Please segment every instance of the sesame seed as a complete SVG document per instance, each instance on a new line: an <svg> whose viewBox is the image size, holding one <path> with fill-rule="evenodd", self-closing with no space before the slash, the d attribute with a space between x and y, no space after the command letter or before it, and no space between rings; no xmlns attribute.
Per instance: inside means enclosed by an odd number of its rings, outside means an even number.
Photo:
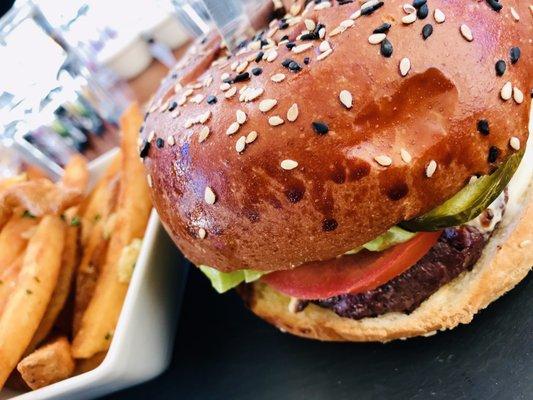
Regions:
<svg viewBox="0 0 533 400"><path fill-rule="evenodd" d="M306 51L313 47L313 43L304 43L306 44L299 45L292 48L292 52L296 54L298 54Z"/></svg>
<svg viewBox="0 0 533 400"><path fill-rule="evenodd" d="M382 33L376 33L378 34L373 34L369 36L368 40L370 44L378 44L385 40L386 38L386 34Z"/></svg>
<svg viewBox="0 0 533 400"><path fill-rule="evenodd" d="M150 145L149 141L145 140L143 140L140 147L139 154L140 158L145 158L148 154L150 146Z"/></svg>
<svg viewBox="0 0 533 400"><path fill-rule="evenodd" d="M328 133L329 132L329 128L327 124L323 122L317 121L313 122L312 121L312 126L315 132L316 133L320 135L324 135Z"/></svg>
<svg viewBox="0 0 533 400"><path fill-rule="evenodd" d="M178 100L178 105L181 106L185 104L187 100L187 97L183 96Z"/></svg>
<svg viewBox="0 0 533 400"><path fill-rule="evenodd" d="M288 69L292 71L293 72L297 72L301 70L302 69L300 65L295 61L291 61L288 66Z"/></svg>
<svg viewBox="0 0 533 400"><path fill-rule="evenodd" d="M333 29L329 32L329 37L332 37L337 35L345 31L347 29L340 26L337 27Z"/></svg>
<svg viewBox="0 0 533 400"><path fill-rule="evenodd" d="M411 68L411 63L410 59L406 57L401 60L399 66L401 76L404 77L408 74Z"/></svg>
<svg viewBox="0 0 533 400"><path fill-rule="evenodd" d="M520 48L516 47L512 47L510 50L510 59L512 64L516 64L520 58L521 54L521 52Z"/></svg>
<svg viewBox="0 0 533 400"><path fill-rule="evenodd" d="M243 151L244 151L246 144L246 138L245 136L241 136L237 141L235 147L235 148L238 153L240 153Z"/></svg>
<svg viewBox="0 0 533 400"><path fill-rule="evenodd" d="M276 106L277 102L277 100L273 99L263 99L259 104L259 110L262 112L267 112L271 110L272 108Z"/></svg>
<svg viewBox="0 0 533 400"><path fill-rule="evenodd" d="M237 90L237 89L235 86L225 92L224 96L227 100L228 99L232 97L236 94Z"/></svg>
<svg viewBox="0 0 533 400"><path fill-rule="evenodd" d="M246 69L248 66L248 61L244 61L240 63L235 70L237 73L241 73L246 70Z"/></svg>
<svg viewBox="0 0 533 400"><path fill-rule="evenodd" d="M324 2L319 3L314 6L314 9L315 11L319 11L324 9L332 7L331 6L331 2L327 1L322 1Z"/></svg>
<svg viewBox="0 0 533 400"><path fill-rule="evenodd" d="M413 0L413 2L412 4L415 9L418 9L427 4L427 0Z"/></svg>
<svg viewBox="0 0 533 400"><path fill-rule="evenodd" d="M407 24L405 25L414 23L417 19L416 11L411 13L403 17L402 18L402 23Z"/></svg>
<svg viewBox="0 0 533 400"><path fill-rule="evenodd" d="M460 27L460 31L462 35L466 40L470 42L474 40L473 34L471 30L466 24L462 24Z"/></svg>
<svg viewBox="0 0 533 400"><path fill-rule="evenodd" d="M225 82L220 85L220 90L222 91L226 91L230 89L231 87L231 85L229 83Z"/></svg>
<svg viewBox="0 0 533 400"><path fill-rule="evenodd" d="M173 135L169 135L171 136L167 137L167 144L170 146L174 146L175 142L175 139Z"/></svg>
<svg viewBox="0 0 533 400"><path fill-rule="evenodd" d="M384 33L386 34L390 29L391 28L391 24L389 23L384 23L377 28L373 30L373 33L376 34L380 33Z"/></svg>
<svg viewBox="0 0 533 400"><path fill-rule="evenodd" d="M403 161L408 164L411 163L412 159L412 157L409 152L405 149L402 148L400 151L400 154Z"/></svg>
<svg viewBox="0 0 533 400"><path fill-rule="evenodd" d="M280 165L282 169L286 170L290 170L294 169L298 167L298 162L295 161L290 159L286 159L286 160L281 161Z"/></svg>
<svg viewBox="0 0 533 400"><path fill-rule="evenodd" d="M253 142L257 139L258 135L259 134L255 131L251 131L246 137L245 141L248 145L249 144Z"/></svg>
<svg viewBox="0 0 533 400"><path fill-rule="evenodd" d="M429 13L429 9L427 5L428 4L424 4L419 8L418 9L416 14L417 16L417 18L422 20L426 18L428 18L427 17Z"/></svg>
<svg viewBox="0 0 533 400"><path fill-rule="evenodd" d="M511 14L515 21L520 21L520 17L518 13L514 7L510 7Z"/></svg>
<svg viewBox="0 0 533 400"><path fill-rule="evenodd" d="M344 28L348 28L352 27L355 23L352 19L346 19L348 20L343 20L340 24L340 26Z"/></svg>
<svg viewBox="0 0 533 400"><path fill-rule="evenodd" d="M152 178L150 174L149 173L146 177L148 186L151 188L152 188L153 184Z"/></svg>
<svg viewBox="0 0 533 400"><path fill-rule="evenodd" d="M354 12L354 13L350 15L350 19L354 20L358 19L361 15L361 11L360 9Z"/></svg>
<svg viewBox="0 0 533 400"><path fill-rule="evenodd" d="M184 93L183 95L186 97L188 97L193 93L193 89L189 88L191 89L187 89Z"/></svg>
<svg viewBox="0 0 533 400"><path fill-rule="evenodd" d="M234 61L230 66L230 69L233 71L235 71L239 64L239 62L238 61Z"/></svg>
<svg viewBox="0 0 533 400"><path fill-rule="evenodd" d="M285 78L286 76L282 73L277 73L271 77L271 80L276 83L278 83L282 82Z"/></svg>
<svg viewBox="0 0 533 400"><path fill-rule="evenodd" d="M322 41L319 46L320 53L321 52L323 52L327 51L331 49L330 43L327 41Z"/></svg>
<svg viewBox="0 0 533 400"><path fill-rule="evenodd" d="M177 103L178 102L172 101L169 106L168 109L169 112L171 112L176 109L178 105Z"/></svg>
<svg viewBox="0 0 533 400"><path fill-rule="evenodd" d="M528 247L531 243L531 240L525 239L527 240L522 241L519 245L520 248L524 248Z"/></svg>
<svg viewBox="0 0 533 400"><path fill-rule="evenodd" d="M216 196L214 192L211 187L207 186L205 189L204 194L204 199L207 204L213 205L216 201Z"/></svg>
<svg viewBox="0 0 533 400"><path fill-rule="evenodd" d="M332 52L333 50L331 49L329 50L328 50L324 52L317 56L317 60L319 60L319 61L324 59L329 56Z"/></svg>
<svg viewBox="0 0 533 400"><path fill-rule="evenodd" d="M266 57L266 61L269 62L273 62L278 56L277 50L271 49L268 53Z"/></svg>
<svg viewBox="0 0 533 400"><path fill-rule="evenodd" d="M513 90L512 83L509 81L503 86L500 93L501 97L504 101L507 101L511 99L513 95Z"/></svg>
<svg viewBox="0 0 533 400"><path fill-rule="evenodd" d="M315 29L316 25L316 24L313 20L309 19L305 19L304 22L305 25L307 30L309 31L313 31Z"/></svg>
<svg viewBox="0 0 533 400"><path fill-rule="evenodd" d="M252 69L252 73L254 76L258 76L262 74L263 71L262 68L258 67L256 67Z"/></svg>
<svg viewBox="0 0 533 400"><path fill-rule="evenodd" d="M326 31L325 27L324 27L320 29L318 33L320 39L323 39L325 37Z"/></svg>
<svg viewBox="0 0 533 400"><path fill-rule="evenodd" d="M159 148L160 149L164 147L164 140L161 138L157 138L156 140L156 144L157 148Z"/></svg>
<svg viewBox="0 0 533 400"><path fill-rule="evenodd" d="M392 160L389 156L383 155L379 155L375 157L374 158L374 159L379 165L387 167L391 165L392 165Z"/></svg>
<svg viewBox="0 0 533 400"><path fill-rule="evenodd" d="M482 135L486 136L490 134L489 122L486 120L484 119L482 119L478 121L477 125L477 129Z"/></svg>
<svg viewBox="0 0 533 400"><path fill-rule="evenodd" d="M513 90L513 97L516 103L518 104L522 104L524 100L524 95L522 91L517 87L514 87Z"/></svg>
<svg viewBox="0 0 533 400"><path fill-rule="evenodd" d="M148 133L147 141L150 142L154 139L155 135L155 131L153 130L151 131L150 131L149 135Z"/></svg>
<svg viewBox="0 0 533 400"><path fill-rule="evenodd" d="M199 133L198 138L199 143L201 143L205 141L209 135L210 133L210 128L207 126L202 126Z"/></svg>
<svg viewBox="0 0 533 400"><path fill-rule="evenodd" d="M204 228L200 228L198 231L198 237L201 239L205 239L205 238L207 234L206 230Z"/></svg>
<svg viewBox="0 0 533 400"><path fill-rule="evenodd" d="M239 129L240 128L240 124L237 122L233 122L228 128L226 132L227 135L232 135L236 133Z"/></svg>
<svg viewBox="0 0 533 400"><path fill-rule="evenodd" d="M342 90L339 95L339 98L342 104L348 109L352 108L353 104L353 99L352 95L349 91L345 90Z"/></svg>
<svg viewBox="0 0 533 400"><path fill-rule="evenodd" d="M491 163L495 163L498 158L500 154L500 150L496 147L495 146L491 146L489 149L488 158L488 162Z"/></svg>
<svg viewBox="0 0 533 400"><path fill-rule="evenodd" d="M280 117L278 115L274 115L276 116L273 116L268 119L268 123L272 126L276 126L280 125L284 123L284 120Z"/></svg>
<svg viewBox="0 0 533 400"><path fill-rule="evenodd" d="M433 31L433 26L430 24L425 24L422 30L422 36L424 40L426 40L432 35Z"/></svg>
<svg viewBox="0 0 533 400"><path fill-rule="evenodd" d="M520 144L520 140L518 137L512 136L510 139L509 144L511 148L517 151L519 151L521 146Z"/></svg>
<svg viewBox="0 0 533 400"><path fill-rule="evenodd" d="M433 176L437 169L437 163L435 160L431 160L427 166L425 171L426 177L430 178Z"/></svg>
<svg viewBox="0 0 533 400"><path fill-rule="evenodd" d="M436 22L440 24L444 22L445 22L446 17L444 13L439 9L435 9L434 14L434 18Z"/></svg>
<svg viewBox="0 0 533 400"><path fill-rule="evenodd" d="M201 94L198 94L193 97L192 97L190 101L193 103L199 104L204 100L205 96Z"/></svg>
<svg viewBox="0 0 533 400"><path fill-rule="evenodd" d="M503 7L502 4L499 3L499 0L487 0L487 3L494 11L499 12L502 8Z"/></svg>
<svg viewBox="0 0 533 400"><path fill-rule="evenodd" d="M225 80L230 78L230 77L229 73L226 72L222 74L220 78L222 82L223 81L224 82Z"/></svg>
<svg viewBox="0 0 533 400"><path fill-rule="evenodd" d="M299 112L298 106L295 102L294 105L293 103L289 109L288 109L286 117L289 122L293 122L298 118Z"/></svg>
<svg viewBox="0 0 533 400"><path fill-rule="evenodd" d="M388 39L384 39L381 43L380 48L380 52L384 57L388 58L392 56L393 52L393 47L391 43Z"/></svg>
<svg viewBox="0 0 533 400"><path fill-rule="evenodd" d="M409 14L416 13L417 9L412 5L407 3L404 3L402 7L404 12L407 14Z"/></svg>
<svg viewBox="0 0 533 400"><path fill-rule="evenodd" d="M236 117L238 124L242 125L243 124L246 122L247 116L245 112L241 110L237 110L236 113Z"/></svg>
<svg viewBox="0 0 533 400"><path fill-rule="evenodd" d="M217 103L217 98L214 96L213 95L209 95L206 100L208 104L212 105L216 103Z"/></svg>
<svg viewBox="0 0 533 400"><path fill-rule="evenodd" d="M233 79L233 81L234 83L243 82L250 79L250 74L247 72L243 72L239 74Z"/></svg>
<svg viewBox="0 0 533 400"><path fill-rule="evenodd" d="M497 76L503 76L506 70L506 64L504 60L498 60L495 65L495 68Z"/></svg>

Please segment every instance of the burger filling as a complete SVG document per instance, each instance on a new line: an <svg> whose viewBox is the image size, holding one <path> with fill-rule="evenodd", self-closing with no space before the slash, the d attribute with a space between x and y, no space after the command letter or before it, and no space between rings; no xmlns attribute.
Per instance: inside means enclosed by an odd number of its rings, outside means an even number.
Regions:
<svg viewBox="0 0 533 400"><path fill-rule="evenodd" d="M274 289L292 298L288 309L293 312L300 312L311 303L331 310L340 316L355 319L378 316L390 312L411 312L441 287L465 271L471 270L479 259L486 244L507 210L514 214L518 203L528 188L532 172L526 168L533 155L529 145L526 155L517 172L520 156L509 160L493 174L472 182L451 199L431 212L390 230L372 241L332 260L309 263L291 270L277 271L269 273L247 270L223 273L206 266L200 267L218 291L223 292L242 283L248 283L259 279ZM420 229L419 233L408 229L413 226L432 229Z"/></svg>

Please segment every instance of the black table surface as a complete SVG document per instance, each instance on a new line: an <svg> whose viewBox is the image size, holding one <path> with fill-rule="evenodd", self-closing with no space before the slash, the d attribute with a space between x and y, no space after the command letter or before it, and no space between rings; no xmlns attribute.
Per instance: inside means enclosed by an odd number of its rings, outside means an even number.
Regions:
<svg viewBox="0 0 533 400"><path fill-rule="evenodd" d="M298 338L281 332L256 317L244 307L235 292L217 295L203 276L196 269L191 269L185 291L182 311L178 324L173 360L169 370L155 380L107 397L117 399L321 399L533 399L533 364L532 349L533 337L532 296L533 282L530 274L519 286L479 314L472 323L431 337L392 342L386 344L324 343Z"/></svg>

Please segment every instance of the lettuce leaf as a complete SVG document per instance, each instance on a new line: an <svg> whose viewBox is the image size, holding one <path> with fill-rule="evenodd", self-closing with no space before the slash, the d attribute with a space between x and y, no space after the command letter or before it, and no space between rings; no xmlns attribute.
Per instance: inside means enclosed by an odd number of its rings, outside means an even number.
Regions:
<svg viewBox="0 0 533 400"><path fill-rule="evenodd" d="M249 283L258 279L267 272L251 270L247 269L230 272L222 272L208 266L202 265L198 267L210 280L212 285L218 293L223 293L237 286L243 282ZM405 242L413 238L417 234L402 229L396 226L388 231L371 241L358 248L348 252L345 254L355 254L364 248L370 251L382 251L397 244Z"/></svg>

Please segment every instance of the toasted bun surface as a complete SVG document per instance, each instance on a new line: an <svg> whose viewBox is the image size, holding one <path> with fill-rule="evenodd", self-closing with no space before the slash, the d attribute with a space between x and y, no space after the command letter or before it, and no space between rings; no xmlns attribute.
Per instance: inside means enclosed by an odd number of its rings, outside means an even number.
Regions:
<svg viewBox="0 0 533 400"><path fill-rule="evenodd" d="M299 313L293 313L288 310L289 298L261 283L249 284L241 293L254 313L283 330L299 336L328 341L385 341L422 335L430 335L439 330L451 329L462 323L469 323L477 312L485 307L511 289L525 277L533 265L533 201L529 205L517 225L502 227L490 241L482 257L472 271L464 273L454 280L441 288L410 314L390 313L378 317L355 320L340 317L331 311L312 304Z"/></svg>
<svg viewBox="0 0 533 400"><path fill-rule="evenodd" d="M314 12L312 1L300 23L271 35L277 42L286 34L292 41L305 29L304 18L326 25L326 39L334 51L321 61L318 48L322 40L295 41L296 45L313 44L312 48L298 53L280 44L275 61L251 61L258 56L257 42L250 44L249 50L226 61L215 39L194 48L167 78L155 98L142 135L151 145L144 150L145 167L151 181L154 205L174 241L191 261L227 271L247 268L272 271L291 268L310 261L331 259L372 239L399 222L427 212L458 192L473 174L488 174L515 151L508 145L511 135L526 143L532 56L530 40L533 21L526 2L507 1L502 12L494 12L484 1L432 0L429 17L411 24L402 23L404 1L390 0L371 15L357 18L354 25L334 36L334 30L360 8L359 1ZM336 321L347 329L337 329L326 311L313 308L301 315L284 315L284 299L257 285L259 311L278 323L298 327L310 313L314 321L325 319L334 325L318 329L313 322L309 336L336 339L344 337L387 339L389 327L405 316L388 317L384 328L362 329L364 323ZM449 322L427 319L422 329L406 322L394 337L450 325L466 319L485 302L467 301L464 312L450 316ZM392 24L387 36L394 49L391 58L380 55L380 45L369 44L369 35L384 22ZM522 103L500 98L500 91L507 81L527 95ZM221 90L223 74L238 75L232 68L249 73L251 79L229 85L231 89ZM236 149L237 141L254 130L259 135L239 153ZM258 90L253 101L239 101L239 91L245 86ZM247 118L234 134L226 134L241 110ZM340 92L346 90L353 96L353 107L347 108L340 100ZM522 56L514 65L508 60L511 47L520 47ZM270 111L262 112L258 105L267 98L278 102ZM495 63L501 58L508 65L502 78L496 75ZM399 72L401 59L408 57L411 67L405 78ZM289 57L302 68L296 73L281 65ZM479 120L488 120L490 135L482 135L477 128ZM330 131L322 135L316 132L312 122L326 123ZM437 7L446 15L445 23L436 23L432 14ZM463 24L470 28L474 41L467 41L459 29ZM289 122L288 111L295 103L299 111L295 122ZM295 160L298 166L290 170L281 167L282 160ZM424 41L422 27L430 23L434 32ZM512 18L509 6L513 6L522 17L519 23ZM426 169L433 159L437 170L428 178ZM286 77L281 83L272 82L271 77L281 73ZM402 160L401 149L407 150L413 161ZM283 124L272 126L272 116L282 118ZM510 283L484 300L488 301L508 288ZM209 135L201 143L198 138L209 129ZM208 104L208 96L216 96L216 103ZM262 72L256 76L251 71L258 66ZM204 115L205 122L190 124ZM226 99L235 86L237 93ZM266 48L264 57L274 53ZM494 158L488 161L490 147Z"/></svg>

